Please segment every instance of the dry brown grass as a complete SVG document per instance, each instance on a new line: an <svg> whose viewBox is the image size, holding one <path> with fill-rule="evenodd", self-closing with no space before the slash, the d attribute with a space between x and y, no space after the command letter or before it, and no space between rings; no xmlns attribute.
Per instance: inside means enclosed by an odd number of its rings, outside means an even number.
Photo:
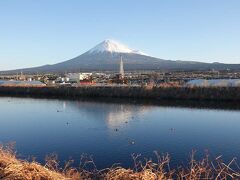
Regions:
<svg viewBox="0 0 240 180"><path fill-rule="evenodd" d="M140 155L132 155L134 163L133 169L126 169L116 165L110 168L98 170L95 165L92 158L82 155L81 162L79 170L71 167L72 161L67 162L64 168L59 168L59 162L57 159L57 155L53 154L46 157L46 163L44 166L34 161L30 162L25 160L18 160L11 144L6 146L0 146L0 179L5 180L77 180L89 179L124 180L161 180L176 179L183 180L218 179L240 179L240 169L234 158L230 163L226 164L221 160L221 157L217 157L214 161L210 161L208 155L200 161L196 161L194 157L195 153L191 153L191 158L189 166L171 170L169 165L170 159L168 154L160 156L157 152L155 152L157 161L156 162L146 159L144 161L140 161ZM90 167L91 165L91 170L86 170Z"/></svg>
<svg viewBox="0 0 240 180"><path fill-rule="evenodd" d="M55 171L50 170L47 168L41 165L36 162L29 162L21 160L16 159L16 155L9 146L5 147L1 146L0 149L0 179L7 180L29 180L33 179L38 180L53 180L57 179L61 180L66 179L63 175Z"/></svg>

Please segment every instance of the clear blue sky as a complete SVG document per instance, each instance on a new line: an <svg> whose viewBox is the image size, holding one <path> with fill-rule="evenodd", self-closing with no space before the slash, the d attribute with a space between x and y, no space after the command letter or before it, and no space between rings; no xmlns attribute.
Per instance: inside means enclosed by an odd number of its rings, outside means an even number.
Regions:
<svg viewBox="0 0 240 180"><path fill-rule="evenodd" d="M166 59L196 60L206 62L211 62L240 63L240 0L120 0L118 1L112 0L5 0L0 0L0 70L11 69L35 66L60 62L71 58L81 54L106 38L112 38L126 44L131 48L138 49L150 55Z"/></svg>

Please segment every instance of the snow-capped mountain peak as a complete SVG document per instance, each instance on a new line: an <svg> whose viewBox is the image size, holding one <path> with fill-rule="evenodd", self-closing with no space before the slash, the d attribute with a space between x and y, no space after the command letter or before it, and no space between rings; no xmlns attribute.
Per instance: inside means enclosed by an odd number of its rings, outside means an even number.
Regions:
<svg viewBox="0 0 240 180"><path fill-rule="evenodd" d="M147 55L139 51L131 49L125 45L118 42L114 40L108 39L106 40L105 40L88 51L88 53L101 53L105 52L116 53L130 53L144 55Z"/></svg>

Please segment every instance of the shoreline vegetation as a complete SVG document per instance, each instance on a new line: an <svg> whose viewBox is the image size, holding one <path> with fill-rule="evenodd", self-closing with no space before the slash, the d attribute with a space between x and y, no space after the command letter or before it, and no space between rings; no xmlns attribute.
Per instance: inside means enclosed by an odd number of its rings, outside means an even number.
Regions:
<svg viewBox="0 0 240 180"><path fill-rule="evenodd" d="M203 159L198 161L194 159L195 152L192 152L188 165L184 167L180 167L176 169L170 169L170 157L168 154L160 156L157 152L155 152L156 158L156 162L150 159L146 159L143 161L138 160L141 155L132 155L133 159L133 167L126 169L117 164L112 166L112 167L100 170L97 169L92 158L84 156L82 156L80 166L79 168L75 168L71 167L72 161L67 161L64 168L59 167L59 162L57 159L57 155L52 155L46 156L46 163L43 165L33 160L23 160L19 159L12 145L2 146L1 144L0 149L0 179L5 180L79 180L92 179L115 180L162 180L173 179L186 180L209 179L236 179L240 178L240 169L235 159L234 159L228 163L223 162L220 156L211 161L210 158L207 154Z"/></svg>
<svg viewBox="0 0 240 180"><path fill-rule="evenodd" d="M133 168L124 168L117 164L105 169L100 170L96 167L92 158L83 155L78 169L71 166L73 161L66 162L64 167L60 167L57 155L50 155L46 157L46 164L41 164L33 160L22 160L14 150L14 145L0 145L0 179L7 180L29 180L33 179L38 180L81 180L85 179L128 180L133 180L177 179L181 180L200 179L240 179L240 168L237 163L235 158L231 161L226 163L219 157L213 159L207 155L203 158L199 160L195 160L193 152L187 165L173 169L170 168L170 158L169 154L163 155L156 154L156 160L146 159L143 161L139 161L139 155L133 155ZM222 103L224 105L229 102L234 104L235 108L239 105L235 102L240 102L240 88L222 88L176 87L159 88L155 87L151 88L137 87L94 87L84 86L82 87L0 87L0 96L7 96L33 97L40 98L65 98L69 99L90 98L94 99L101 98L107 100L107 98L115 98L116 102L120 102L125 98L130 98L133 103L142 102L141 100L148 100L152 101L157 100L166 101L167 104L171 105L171 100L180 102L180 106L185 100L193 101L189 104L199 105L200 101L212 102L218 105Z"/></svg>
<svg viewBox="0 0 240 180"><path fill-rule="evenodd" d="M72 87L56 86L36 87L26 86L28 87L14 86L0 86L0 96L13 96L32 97L36 97L43 98L41 97L58 98L65 98L74 99L86 97L93 98L103 97L106 98L127 98L139 100L177 100L182 101L186 100L197 101L215 101L219 102L223 101L236 102L240 102L240 87L151 87L121 86L90 86Z"/></svg>

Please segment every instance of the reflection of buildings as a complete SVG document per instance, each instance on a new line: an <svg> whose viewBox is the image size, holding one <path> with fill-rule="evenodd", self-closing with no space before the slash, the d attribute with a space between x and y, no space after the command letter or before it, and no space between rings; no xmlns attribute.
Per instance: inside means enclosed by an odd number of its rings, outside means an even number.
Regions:
<svg viewBox="0 0 240 180"><path fill-rule="evenodd" d="M148 110L149 110L148 108L143 106L129 105L125 105L119 104L119 107L117 107L114 109L113 109L106 114L106 121L107 125L110 129L115 128L124 124L127 122L128 122L135 119L135 118L140 117Z"/></svg>
<svg viewBox="0 0 240 180"><path fill-rule="evenodd" d="M74 112L77 109L81 114L82 116L89 117L89 120L92 120L101 121L106 124L106 126L110 129L114 129L125 124L135 119L139 119L143 114L150 110L150 106L137 105L125 104L107 103L97 102L71 101L67 101L67 103L64 103L64 108L66 108L66 110L71 110L69 109L74 108ZM69 106L66 105L71 105Z"/></svg>

